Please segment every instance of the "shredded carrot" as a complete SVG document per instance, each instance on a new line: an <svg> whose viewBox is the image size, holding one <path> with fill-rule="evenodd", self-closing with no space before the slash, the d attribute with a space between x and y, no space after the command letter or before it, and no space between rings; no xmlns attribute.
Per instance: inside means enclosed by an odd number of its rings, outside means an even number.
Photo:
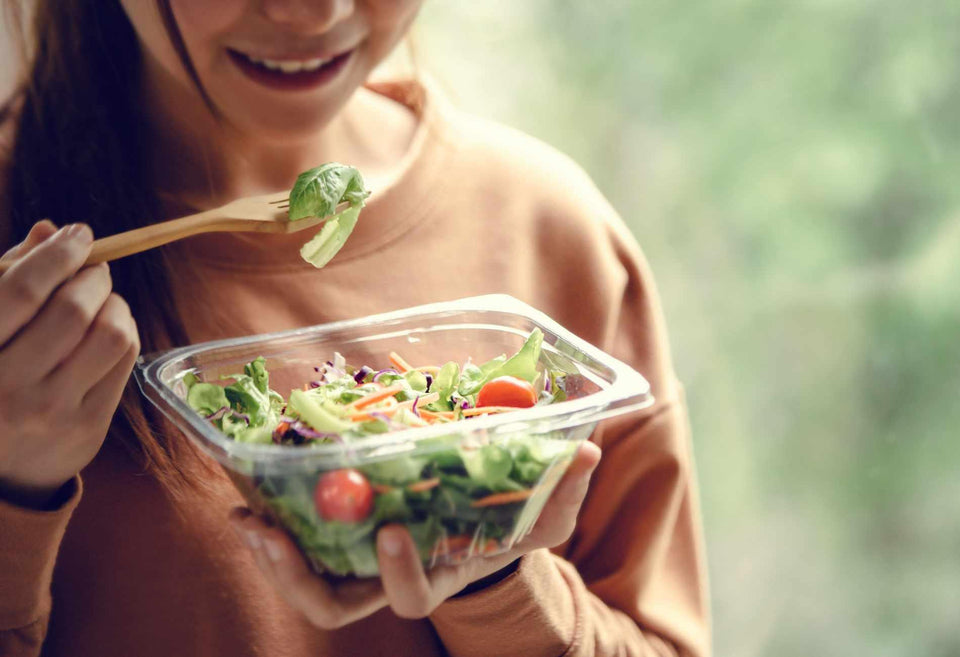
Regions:
<svg viewBox="0 0 960 657"><path fill-rule="evenodd" d="M399 355L395 352L391 352L389 355L389 359L392 364L402 373L408 372L414 368Z"/></svg>
<svg viewBox="0 0 960 657"><path fill-rule="evenodd" d="M423 419L430 421L445 420L453 420L456 415L452 412L440 412L418 409L418 411Z"/></svg>
<svg viewBox="0 0 960 657"><path fill-rule="evenodd" d="M274 431L274 433L282 436L284 434L289 430L290 424L285 421L281 421L277 426Z"/></svg>
<svg viewBox="0 0 960 657"><path fill-rule="evenodd" d="M383 401L388 405L384 407L376 407L375 412L384 414L390 416L403 409L411 410L413 408L414 400L402 402L397 402L395 398L390 397ZM375 410L368 408L366 412L360 413L355 413L348 416L352 421L368 421L378 419L369 414ZM430 403L439 399L439 394L434 393L418 397L418 404L425 404ZM422 414L430 412L418 408L418 412Z"/></svg>
<svg viewBox="0 0 960 657"><path fill-rule="evenodd" d="M394 489L391 486L383 484L371 484L371 487L374 492L378 494L385 494L390 492Z"/></svg>
<svg viewBox="0 0 960 657"><path fill-rule="evenodd" d="M440 478L433 478L416 482L408 485L407 488L410 492L426 492L440 485Z"/></svg>
<svg viewBox="0 0 960 657"><path fill-rule="evenodd" d="M364 408L373 404L391 397L404 389L402 385L398 384L394 384L357 400L346 406L347 410L357 410Z"/></svg>
<svg viewBox="0 0 960 657"><path fill-rule="evenodd" d="M501 505L527 500L534 492L534 488L517 491L511 491L492 494L474 501L471 503L471 507L477 508Z"/></svg>
<svg viewBox="0 0 960 657"><path fill-rule="evenodd" d="M414 402L416 402L418 407L418 412L422 412L419 406L424 404L428 404L433 402L439 400L439 393L428 393L430 394L421 395L415 400L411 400L399 403L399 406L411 409L413 408Z"/></svg>
<svg viewBox="0 0 960 657"><path fill-rule="evenodd" d="M500 413L519 410L517 407L501 406L486 406L484 407L480 407L463 409L462 414L465 417L469 417L493 413Z"/></svg>

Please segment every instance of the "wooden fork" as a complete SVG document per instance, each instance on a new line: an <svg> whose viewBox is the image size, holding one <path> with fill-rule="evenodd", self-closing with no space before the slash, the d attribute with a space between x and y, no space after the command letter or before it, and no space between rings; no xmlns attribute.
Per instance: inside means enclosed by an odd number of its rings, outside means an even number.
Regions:
<svg viewBox="0 0 960 657"><path fill-rule="evenodd" d="M198 234L212 232L247 232L292 233L315 227L329 217L309 217L292 221L288 219L289 202L287 192L239 199L217 208L138 228L95 240L85 265L91 265L113 260ZM13 263L0 263L0 274L4 273ZM348 203L337 206L336 212L346 208Z"/></svg>

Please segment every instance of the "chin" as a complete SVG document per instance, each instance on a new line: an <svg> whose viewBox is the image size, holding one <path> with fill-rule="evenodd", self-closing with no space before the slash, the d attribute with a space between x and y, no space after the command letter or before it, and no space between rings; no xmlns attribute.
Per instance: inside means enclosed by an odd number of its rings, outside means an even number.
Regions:
<svg viewBox="0 0 960 657"><path fill-rule="evenodd" d="M283 112L279 111L253 114L249 113L239 116L227 116L228 121L244 136L253 140L281 145L295 145L323 131L334 118L342 105L335 107L320 106L311 111Z"/></svg>

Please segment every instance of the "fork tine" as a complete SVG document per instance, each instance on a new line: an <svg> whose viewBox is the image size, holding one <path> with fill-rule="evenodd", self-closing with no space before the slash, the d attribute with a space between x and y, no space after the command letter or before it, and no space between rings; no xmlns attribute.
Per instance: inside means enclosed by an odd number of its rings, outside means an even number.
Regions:
<svg viewBox="0 0 960 657"><path fill-rule="evenodd" d="M282 198L284 199L279 199L267 202L270 204L276 205L279 204L284 204L289 205L289 198Z"/></svg>

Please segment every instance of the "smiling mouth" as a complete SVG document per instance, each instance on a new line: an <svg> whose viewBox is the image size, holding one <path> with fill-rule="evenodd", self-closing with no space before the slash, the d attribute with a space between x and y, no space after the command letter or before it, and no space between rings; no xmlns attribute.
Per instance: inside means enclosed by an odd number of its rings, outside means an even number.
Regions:
<svg viewBox="0 0 960 657"><path fill-rule="evenodd" d="M230 49L227 54L246 76L261 84L272 88L293 90L317 87L333 79L340 72L355 50L351 50L333 57L301 59L275 59L258 57Z"/></svg>

